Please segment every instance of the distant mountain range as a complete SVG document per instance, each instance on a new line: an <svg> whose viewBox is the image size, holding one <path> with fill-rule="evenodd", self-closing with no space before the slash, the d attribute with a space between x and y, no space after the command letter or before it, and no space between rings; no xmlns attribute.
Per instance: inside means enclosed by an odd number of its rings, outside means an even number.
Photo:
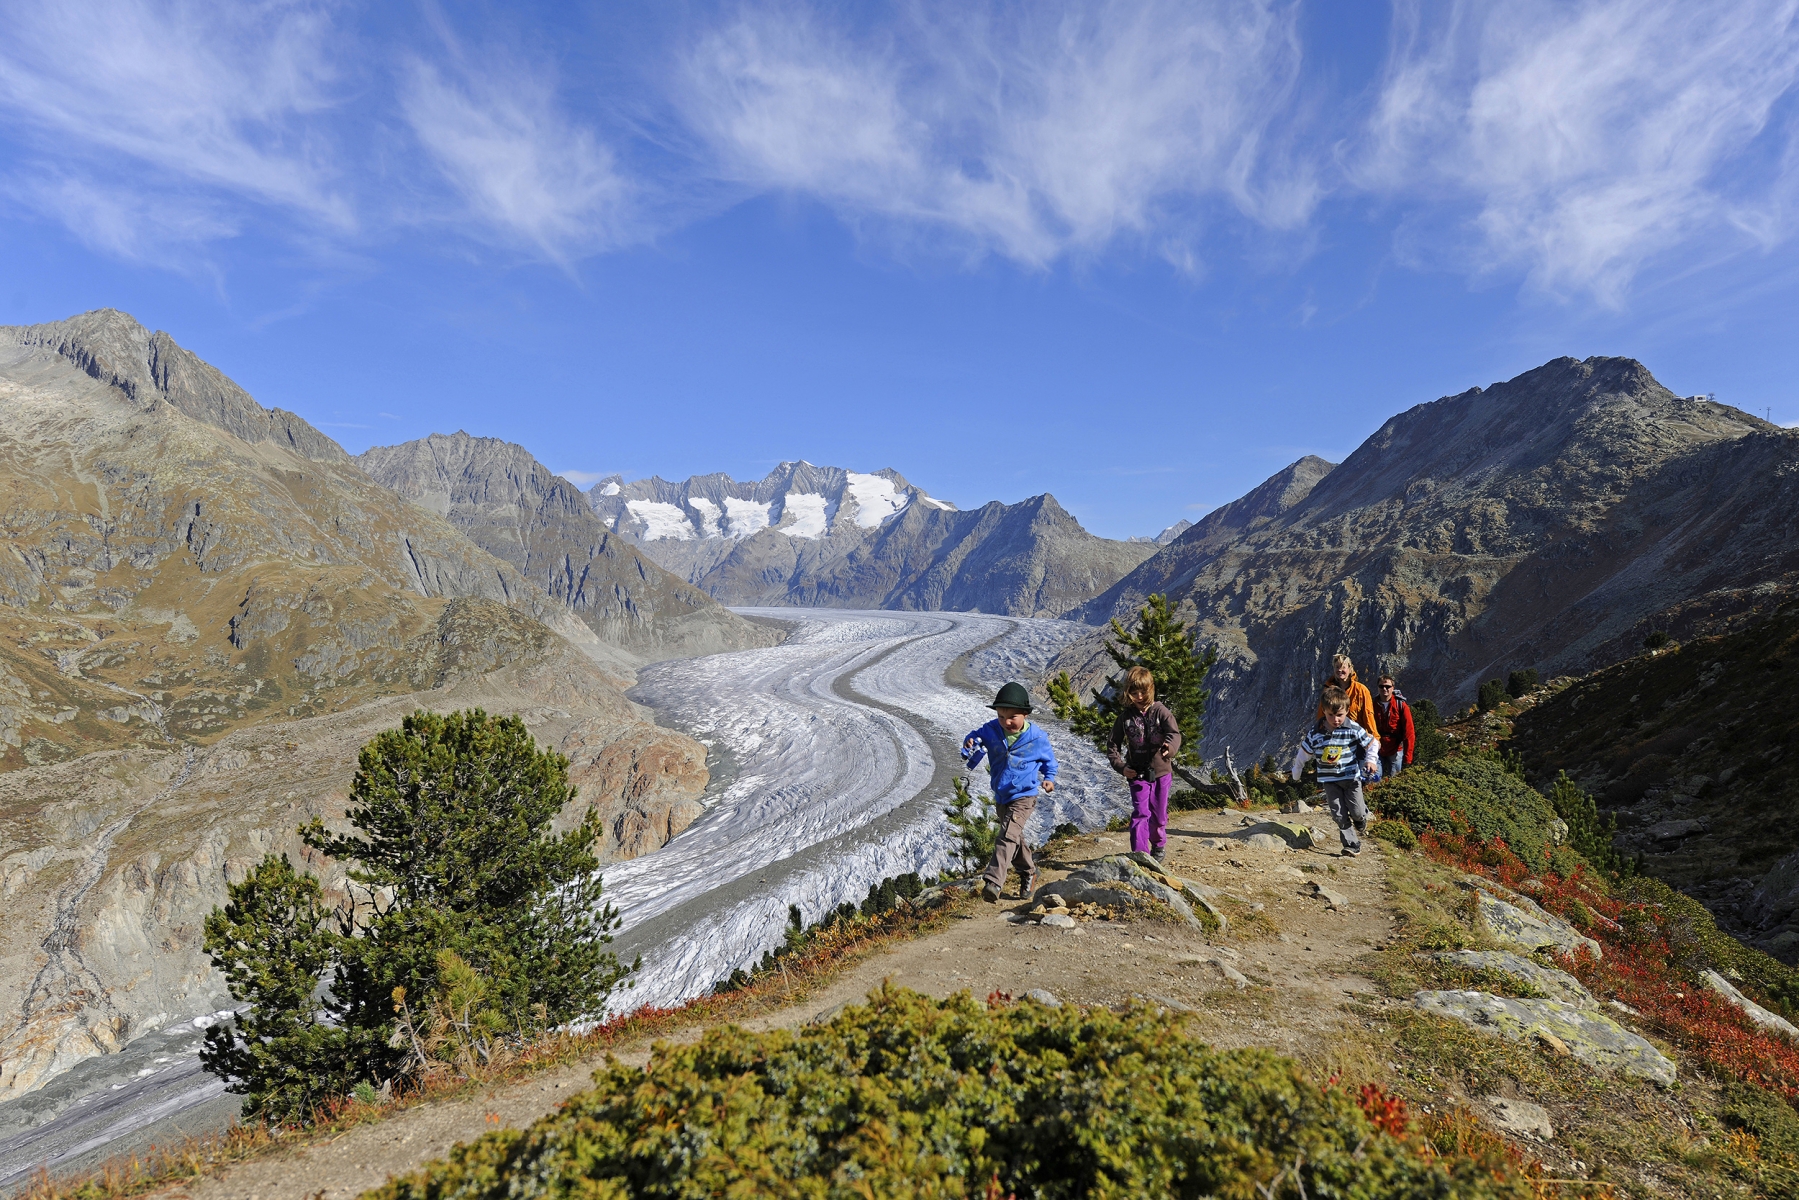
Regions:
<svg viewBox="0 0 1799 1200"><path fill-rule="evenodd" d="M1365 680L1389 670L1407 693L1451 705L1471 700L1481 681L1529 666L1548 676L1606 665L1634 651L1649 631L1695 632L1799 584L1799 545L1792 515L1799 510L1799 434L1709 399L1675 396L1634 359L1557 359L1509 381L1416 406L1390 419L1340 465L1306 457L1207 517L1071 614L1086 621L1131 620L1149 593L1168 594L1220 650L1208 722L1207 752L1232 745L1241 761L1291 743L1306 725L1332 654L1348 652ZM1091 685L1109 668L1096 636L1073 647L1056 663Z"/></svg>
<svg viewBox="0 0 1799 1200"><path fill-rule="evenodd" d="M931 497L891 469L865 473L799 462L782 464L761 481L741 482L720 474L694 476L684 481L603 479L587 493L605 527L632 538L646 555L725 604L976 611L1028 616L1057 616L1097 594L1153 552L1153 545L1093 537L1047 493L1008 506L995 501L968 512Z"/></svg>

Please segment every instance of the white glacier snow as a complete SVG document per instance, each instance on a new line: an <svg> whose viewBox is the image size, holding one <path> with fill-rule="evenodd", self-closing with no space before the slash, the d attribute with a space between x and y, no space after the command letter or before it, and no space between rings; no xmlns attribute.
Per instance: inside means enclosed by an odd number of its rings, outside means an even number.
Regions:
<svg viewBox="0 0 1799 1200"><path fill-rule="evenodd" d="M796 623L799 629L781 646L661 663L643 669L633 698L656 709L661 719L728 753L736 771L696 822L659 852L605 868L605 892L626 922L615 947L625 959L641 952L645 963L633 989L615 996L614 1009L671 1004L699 994L780 942L790 903L809 921L842 902L864 900L871 883L909 871L934 872L947 865L950 845L942 808L949 798L960 737L993 715L984 705L1004 679L1039 672L1049 657L1087 629L1073 623L968 614L754 608L741 611ZM1061 784L1034 812L1030 835L1039 842L1060 822L1096 825L1124 809L1127 793L1092 745L1045 721L1062 766ZM946 671L969 654L962 687L946 681ZM985 774L977 772L976 791L985 792Z"/></svg>
<svg viewBox="0 0 1799 1200"><path fill-rule="evenodd" d="M616 481L612 481L607 483L600 493L603 496L613 496L619 494L621 489L620 484Z"/></svg>
<svg viewBox="0 0 1799 1200"><path fill-rule="evenodd" d="M907 495L897 490L888 478L878 475L846 472L846 490L856 505L855 522L862 527L871 528L905 508L908 502Z"/></svg>
<svg viewBox="0 0 1799 1200"><path fill-rule="evenodd" d="M769 525L771 503L727 496L723 499L729 536L740 540L745 539Z"/></svg>
<svg viewBox="0 0 1799 1200"><path fill-rule="evenodd" d="M703 497L690 497L687 501L688 506L700 515L699 534L702 537L720 537L720 508L710 500Z"/></svg>
<svg viewBox="0 0 1799 1200"><path fill-rule="evenodd" d="M644 540L649 541L665 539L688 540L695 536L691 522L678 506L671 503L648 500L634 499L627 502L627 508L633 517L643 522L646 528L642 536Z"/></svg>
<svg viewBox="0 0 1799 1200"><path fill-rule="evenodd" d="M822 537L827 529L827 498L821 494L789 492L784 501L783 523L778 527L780 531L792 537L815 539ZM787 517L793 517L789 523Z"/></svg>

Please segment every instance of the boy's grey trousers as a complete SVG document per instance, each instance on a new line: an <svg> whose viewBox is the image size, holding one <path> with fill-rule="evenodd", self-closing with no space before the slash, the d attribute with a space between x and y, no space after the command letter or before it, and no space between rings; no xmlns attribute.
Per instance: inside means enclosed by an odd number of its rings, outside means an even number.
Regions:
<svg viewBox="0 0 1799 1200"><path fill-rule="evenodd" d="M1328 781L1321 784L1329 813L1339 828L1343 847L1348 850L1359 850L1361 843L1360 832L1367 827L1367 811L1360 781L1352 779L1343 781Z"/></svg>
<svg viewBox="0 0 1799 1200"><path fill-rule="evenodd" d="M1034 794L1017 798L1006 804L998 806L998 819L1000 830L993 857L985 873L985 880L996 890L1003 890L1009 869L1016 855L1020 876L1027 880L1034 872L1034 859L1025 835L1025 826L1034 809L1037 796Z"/></svg>

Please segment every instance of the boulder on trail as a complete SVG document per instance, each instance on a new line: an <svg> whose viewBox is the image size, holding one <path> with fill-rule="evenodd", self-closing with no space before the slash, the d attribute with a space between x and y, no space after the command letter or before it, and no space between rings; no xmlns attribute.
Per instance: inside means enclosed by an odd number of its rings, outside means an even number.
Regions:
<svg viewBox="0 0 1799 1200"><path fill-rule="evenodd" d="M1161 870L1159 865L1145 866L1142 860L1155 864L1147 855L1128 854L1108 856L1087 864L1064 879L1042 885L1032 897L1035 902L1048 904L1051 897L1060 897L1064 905L1092 904L1110 907L1124 907L1141 898L1124 889L1144 893L1166 904L1191 925L1205 928L1182 893L1186 890L1183 884ZM1209 901L1195 891L1190 894L1216 916Z"/></svg>
<svg viewBox="0 0 1799 1200"><path fill-rule="evenodd" d="M1263 846L1267 844L1257 840L1266 835L1279 839L1283 844L1282 848L1305 849L1313 847L1315 843L1312 831L1306 825L1295 822L1262 820L1235 832L1232 836L1251 845Z"/></svg>
<svg viewBox="0 0 1799 1200"><path fill-rule="evenodd" d="M1553 1047L1565 1048L1569 1055L1591 1067L1613 1070L1668 1086L1676 1079L1676 1065L1646 1040L1598 1012L1560 1001L1510 999L1479 991L1419 991L1412 1003L1424 1012L1461 1022L1485 1033L1519 1042L1541 1041Z"/></svg>

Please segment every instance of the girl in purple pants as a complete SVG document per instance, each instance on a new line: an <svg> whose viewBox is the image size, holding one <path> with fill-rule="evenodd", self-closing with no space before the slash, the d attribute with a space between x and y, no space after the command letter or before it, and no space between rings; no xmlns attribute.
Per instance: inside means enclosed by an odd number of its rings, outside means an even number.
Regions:
<svg viewBox="0 0 1799 1200"><path fill-rule="evenodd" d="M1134 809L1130 825L1134 851L1150 854L1159 861L1165 861L1168 802L1172 783L1172 764L1182 742L1177 720L1166 706L1155 700L1154 678L1148 669L1138 666L1130 668L1123 685L1123 702L1109 738L1108 755L1112 765L1130 784Z"/></svg>

